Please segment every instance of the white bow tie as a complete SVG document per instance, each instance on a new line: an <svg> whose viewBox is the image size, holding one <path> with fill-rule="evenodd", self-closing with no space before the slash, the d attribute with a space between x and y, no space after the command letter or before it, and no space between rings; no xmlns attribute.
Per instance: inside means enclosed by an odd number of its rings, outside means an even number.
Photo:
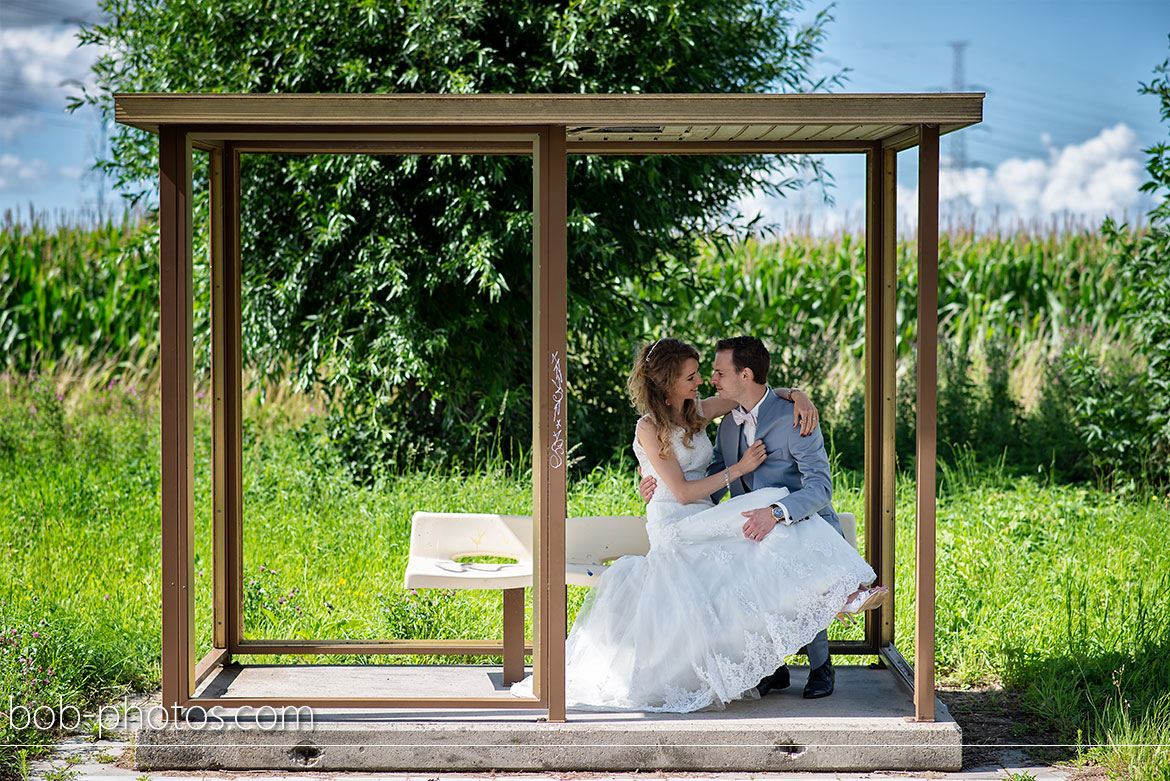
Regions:
<svg viewBox="0 0 1170 781"><path fill-rule="evenodd" d="M734 422L738 425L742 426L746 421L750 420L753 424L757 424L757 418L755 412L743 412L739 407L731 411Z"/></svg>

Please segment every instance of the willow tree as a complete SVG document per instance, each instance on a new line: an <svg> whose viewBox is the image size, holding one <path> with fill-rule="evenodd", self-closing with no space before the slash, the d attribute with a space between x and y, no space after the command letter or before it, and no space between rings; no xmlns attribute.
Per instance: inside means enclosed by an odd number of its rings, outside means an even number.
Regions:
<svg viewBox="0 0 1170 781"><path fill-rule="evenodd" d="M243 170L244 358L268 376L291 372L296 382L322 380L344 386L347 411L334 422L357 463L464 455L486 445L512 453L529 442L530 379L531 165L526 158L464 156L247 156ZM830 17L824 11L797 25L803 0L602 0L582 3L539 0L420 0L415 2L262 0L101 0L110 22L83 31L83 42L104 47L94 68L97 88L78 98L110 113L114 91L272 93L699 93L815 91L829 85L809 75ZM656 274L688 274L697 240L738 230L732 203L754 188L780 193L819 173L814 163L769 157L630 157L574 157L570 163L570 368L574 436L587 463L606 457L629 439L630 410L620 383L635 343L657 319L654 304L622 295L632 278L651 285ZM156 175L156 138L121 126L102 165L129 191L149 202Z"/></svg>

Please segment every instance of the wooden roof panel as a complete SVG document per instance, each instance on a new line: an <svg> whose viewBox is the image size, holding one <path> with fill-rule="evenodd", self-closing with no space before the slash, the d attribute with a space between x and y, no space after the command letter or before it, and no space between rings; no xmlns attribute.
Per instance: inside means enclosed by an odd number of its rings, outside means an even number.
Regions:
<svg viewBox="0 0 1170 781"><path fill-rule="evenodd" d="M944 133L981 122L983 93L873 94L565 95L288 94L180 94L116 93L114 118L120 123L156 132L161 125L183 125L194 130L213 127L230 135L233 129L272 132L350 132L364 128L377 132L405 126L418 127L472 128L566 125L570 141L615 143L746 142L813 140L862 141L905 144L906 132L921 124L937 124Z"/></svg>

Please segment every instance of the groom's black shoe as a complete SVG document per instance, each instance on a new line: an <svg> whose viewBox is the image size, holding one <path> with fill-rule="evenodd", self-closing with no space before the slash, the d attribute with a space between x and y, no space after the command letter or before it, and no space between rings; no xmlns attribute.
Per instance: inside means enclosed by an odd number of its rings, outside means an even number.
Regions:
<svg viewBox="0 0 1170 781"><path fill-rule="evenodd" d="M790 674L786 665L782 665L772 674L764 677L756 687L760 697L766 696L770 692L785 689L790 685Z"/></svg>
<svg viewBox="0 0 1170 781"><path fill-rule="evenodd" d="M835 672L830 659L819 667L810 671L806 685L803 692L803 697L809 699L825 697L830 695L834 692Z"/></svg>

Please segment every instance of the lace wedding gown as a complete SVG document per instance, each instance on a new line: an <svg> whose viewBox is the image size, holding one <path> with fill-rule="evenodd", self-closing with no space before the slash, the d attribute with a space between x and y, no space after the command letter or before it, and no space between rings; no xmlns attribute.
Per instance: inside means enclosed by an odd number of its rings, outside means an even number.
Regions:
<svg viewBox="0 0 1170 781"><path fill-rule="evenodd" d="M625 556L610 564L583 605L568 636L566 648L566 705L576 710L624 710L678 712L723 708L731 700L756 697L755 685L830 624L853 590L876 579L874 571L819 514L790 526L779 524L759 543L744 537L742 512L776 503L789 492L784 488L763 488L715 505L708 499L681 505L659 477L657 490L646 508L650 552L645 556ZM686 447L680 427L671 438L671 447L688 481L704 477L714 449L702 431ZM634 449L644 475L658 476L635 438ZM532 695L530 678L511 687L517 695Z"/></svg>

